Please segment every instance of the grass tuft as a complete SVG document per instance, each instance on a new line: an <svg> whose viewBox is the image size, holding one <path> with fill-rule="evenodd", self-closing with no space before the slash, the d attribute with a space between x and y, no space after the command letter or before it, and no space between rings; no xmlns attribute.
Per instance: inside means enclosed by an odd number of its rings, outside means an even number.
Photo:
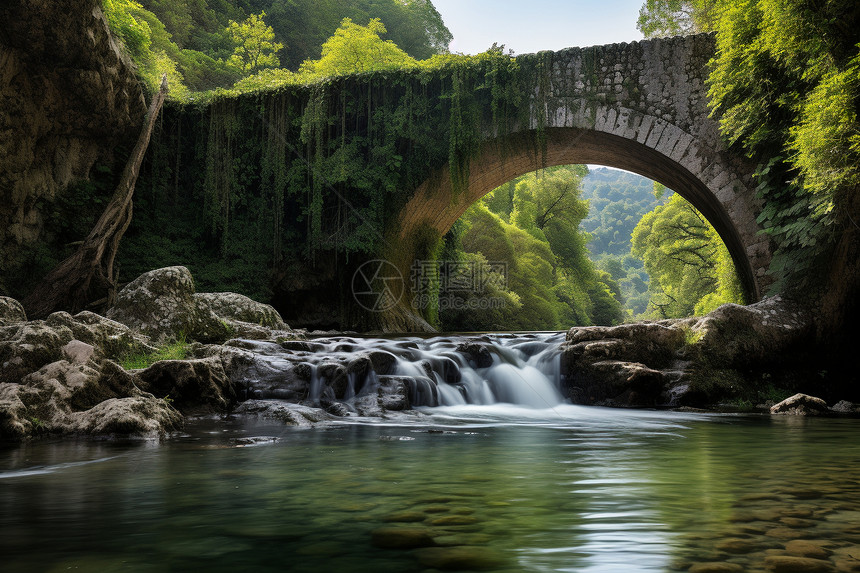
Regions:
<svg viewBox="0 0 860 573"><path fill-rule="evenodd" d="M154 352L146 353L131 354L124 358L121 362L122 367L127 370L138 369L143 369L148 367L156 362L163 360L185 360L189 344L186 340L185 336L181 335L176 341L163 345Z"/></svg>

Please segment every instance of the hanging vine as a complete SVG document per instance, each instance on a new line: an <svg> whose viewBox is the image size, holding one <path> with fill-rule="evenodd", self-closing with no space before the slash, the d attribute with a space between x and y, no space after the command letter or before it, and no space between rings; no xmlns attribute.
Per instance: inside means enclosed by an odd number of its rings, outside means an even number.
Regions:
<svg viewBox="0 0 860 573"><path fill-rule="evenodd" d="M206 242L218 246L221 261L266 257L270 268L294 259L314 260L320 253L378 253L386 230L416 187L447 163L455 193L463 193L469 181L470 165L488 140L499 139L503 156L505 136L530 125L537 133L536 146L545 149L546 135L545 105L550 93L551 57L539 55L515 58L497 51L476 56L444 55L414 68L328 78L309 85L290 85L267 92L217 97L208 102L176 108L165 120L186 124L164 127L176 146L159 161L159 171L169 166L173 176L153 175L149 184L160 191L181 189L203 208L188 209Z"/></svg>

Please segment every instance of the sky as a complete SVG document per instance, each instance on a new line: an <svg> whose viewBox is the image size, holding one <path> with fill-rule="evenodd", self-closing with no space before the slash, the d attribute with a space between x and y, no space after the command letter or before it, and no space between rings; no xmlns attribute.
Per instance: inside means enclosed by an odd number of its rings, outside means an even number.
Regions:
<svg viewBox="0 0 860 573"><path fill-rule="evenodd" d="M473 55L486 50L495 42L513 50L516 55L548 50L635 41L643 39L636 26L639 10L645 0L432 0L454 38L450 46L450 51Z"/></svg>

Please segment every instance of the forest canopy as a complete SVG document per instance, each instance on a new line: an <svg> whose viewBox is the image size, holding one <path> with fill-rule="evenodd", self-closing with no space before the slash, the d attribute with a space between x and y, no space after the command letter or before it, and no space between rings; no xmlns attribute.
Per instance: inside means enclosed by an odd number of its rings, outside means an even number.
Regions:
<svg viewBox="0 0 860 573"><path fill-rule="evenodd" d="M374 62L403 63L404 59L419 60L447 52L452 37L430 0L241 0L237 2L222 0L102 0L103 8L112 29L123 42L137 65L141 76L151 92L155 91L162 73L168 74L171 98L187 102L194 93L229 87L252 75L262 75L264 82L295 80L292 74L298 72L304 82L335 69L342 73L354 50L369 52L382 49L384 53L373 53ZM262 83L258 80L243 83L245 89L254 89ZM367 65L367 58L358 58L354 63ZM309 63L317 60L321 63L315 66Z"/></svg>

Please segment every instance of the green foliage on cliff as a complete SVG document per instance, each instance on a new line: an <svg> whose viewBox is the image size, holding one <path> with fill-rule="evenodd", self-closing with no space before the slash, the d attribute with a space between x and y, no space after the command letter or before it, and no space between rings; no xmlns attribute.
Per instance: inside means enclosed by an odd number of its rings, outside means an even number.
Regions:
<svg viewBox="0 0 860 573"><path fill-rule="evenodd" d="M716 3L711 0L647 0L640 9L637 27L646 38L663 37L699 33L713 30L714 22L716 15Z"/></svg>
<svg viewBox="0 0 860 573"><path fill-rule="evenodd" d="M717 24L718 52L710 79L712 106L726 138L760 163L758 193L766 205L758 220L778 245L772 270L779 280L775 288L801 286L814 277L816 265L822 263L843 226L852 224L845 206L860 185L860 126L857 103L860 99L860 7L851 0L806 1L802 0L747 0L743 2L721 2Z"/></svg>
<svg viewBox="0 0 860 573"><path fill-rule="evenodd" d="M218 85L228 85L240 77L239 71L225 61L216 59L196 50L184 49L174 42L171 34L157 16L133 0L102 0L103 9L113 32L123 41L138 69L142 80L151 93L157 92L162 74L168 74L169 98L181 101L189 101L192 91L210 89Z"/></svg>
<svg viewBox="0 0 860 573"><path fill-rule="evenodd" d="M120 262L123 277L166 264L186 264L206 289L216 284L267 300L266 287L289 279L284 276L260 276L260 269L284 269L338 259L340 269L367 255L382 252L386 239L383 234L410 194L435 169L449 163L458 193L468 176L470 160L480 151L483 134L491 130L502 136L527 119L534 94L522 86L547 84L539 79L550 71L543 55L513 58L497 50L472 57L452 55L437 56L407 69L376 69L362 74L326 76L313 83L285 82L280 88L241 94L217 94L205 105L168 108L156 134L136 194L135 218L123 244ZM541 153L542 127L534 132L535 151ZM541 90L538 102L549 95Z"/></svg>
<svg viewBox="0 0 860 573"><path fill-rule="evenodd" d="M758 196L765 202L759 221L773 240L776 251L770 271L776 279L773 291L809 287L818 278L817 267L825 262L842 229L855 224L851 219L850 202L860 186L860 5L852 0L721 0L711 3L648 0L641 10L655 22L665 19L664 31L691 21L708 22L705 28L717 31L717 52L709 81L712 110L727 141L758 163ZM639 26L647 37L653 30Z"/></svg>
<svg viewBox="0 0 860 573"><path fill-rule="evenodd" d="M274 31L264 22L265 12L258 14L252 14L243 21L239 22L232 20L228 23L227 32L234 46L234 50L228 61L245 75L256 72L265 68L277 68L280 64L277 53L284 47L282 43L276 42Z"/></svg>
<svg viewBox="0 0 860 573"><path fill-rule="evenodd" d="M390 40L382 40L381 36L387 31L381 20L377 18L370 20L367 26L363 26L346 17L335 32L322 46L321 57L317 60L305 60L298 72L312 78L383 69L393 69L416 65L416 61Z"/></svg>

